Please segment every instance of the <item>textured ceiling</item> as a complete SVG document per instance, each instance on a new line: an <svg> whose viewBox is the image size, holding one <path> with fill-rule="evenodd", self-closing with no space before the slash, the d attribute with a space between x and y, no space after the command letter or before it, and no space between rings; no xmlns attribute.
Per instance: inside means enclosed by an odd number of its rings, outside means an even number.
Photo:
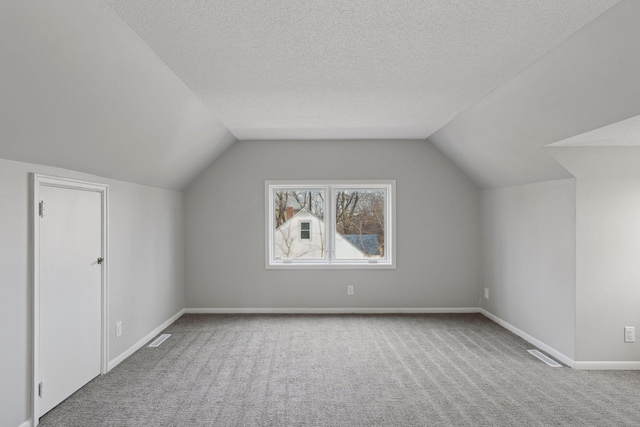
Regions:
<svg viewBox="0 0 640 427"><path fill-rule="evenodd" d="M239 139L398 138L425 138L491 91L505 82L587 23L615 4L618 0L490 0L464 0L453 2L437 0L391 1L368 0L294 1L286 0L150 1L106 0L122 18Z"/></svg>
<svg viewBox="0 0 640 427"><path fill-rule="evenodd" d="M640 0L613 0L514 0L328 1L190 0L186 1L74 0L1 0L0 5L0 158L50 165L158 187L182 189L237 138L242 139L402 139L427 137L484 189L568 177L568 173L541 147L640 114L640 30Z"/></svg>
<svg viewBox="0 0 640 427"><path fill-rule="evenodd" d="M546 146L547 147L596 146L600 146L604 147L611 146L618 146L622 147L631 146L640 146L640 116L636 116L622 121L587 132L566 139Z"/></svg>
<svg viewBox="0 0 640 427"><path fill-rule="evenodd" d="M578 179L585 177L589 179L626 179L640 180L640 115L619 122L577 135L555 143L547 145L543 148Z"/></svg>

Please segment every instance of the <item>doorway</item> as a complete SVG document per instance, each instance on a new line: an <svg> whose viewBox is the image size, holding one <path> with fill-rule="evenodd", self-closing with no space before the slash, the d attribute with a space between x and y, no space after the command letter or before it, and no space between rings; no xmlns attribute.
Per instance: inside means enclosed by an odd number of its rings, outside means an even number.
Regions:
<svg viewBox="0 0 640 427"><path fill-rule="evenodd" d="M33 358L33 415L34 425L38 424L39 418L97 376L107 372L107 220L108 186L100 184L34 174L33 179Z"/></svg>

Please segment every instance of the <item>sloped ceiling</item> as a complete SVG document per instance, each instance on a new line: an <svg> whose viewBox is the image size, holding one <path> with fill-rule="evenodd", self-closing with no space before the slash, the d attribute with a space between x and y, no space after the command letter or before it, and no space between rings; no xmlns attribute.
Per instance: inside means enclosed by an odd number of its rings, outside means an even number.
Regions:
<svg viewBox="0 0 640 427"><path fill-rule="evenodd" d="M173 189L182 189L221 152L236 139L209 110L118 16L100 0L35 1L31 0L1 0L0 5L0 158L54 166L132 182Z"/></svg>
<svg viewBox="0 0 640 427"><path fill-rule="evenodd" d="M640 180L640 115L616 123L571 137L544 147L547 152L575 176L581 179L603 179ZM633 198L640 194L640 188L628 196Z"/></svg>
<svg viewBox="0 0 640 427"><path fill-rule="evenodd" d="M0 157L61 167L154 186L181 189L236 139L394 139L429 138L482 187L506 186L569 175L540 146L635 115L638 85L628 89L631 74L638 74L638 1L627 0L610 10L619 0L500 0L443 2L436 0L398 2L327 0L308 2L241 0L194 1L66 0L55 1L3 0L0 4ZM572 107L597 98L605 99L602 107L580 107L574 117Z"/></svg>
<svg viewBox="0 0 640 427"><path fill-rule="evenodd" d="M570 177L569 172L557 163L542 147L640 114L640 1L631 0L622 2L609 10L512 79L458 116L428 139L437 146L483 188L504 187ZM625 130L618 128L617 138L625 138L622 134Z"/></svg>
<svg viewBox="0 0 640 427"><path fill-rule="evenodd" d="M552 147L576 147L580 146L587 147L607 147L611 146L630 147L640 147L640 115L622 121L587 132L550 144L545 147L547 150ZM640 164L638 168L640 172Z"/></svg>

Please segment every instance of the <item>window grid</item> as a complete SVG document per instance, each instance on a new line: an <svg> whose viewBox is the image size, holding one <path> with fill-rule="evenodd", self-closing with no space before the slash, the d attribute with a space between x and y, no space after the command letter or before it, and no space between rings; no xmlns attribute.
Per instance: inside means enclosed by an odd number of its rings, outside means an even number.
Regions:
<svg viewBox="0 0 640 427"><path fill-rule="evenodd" d="M300 234L300 238L304 240L309 240L310 238L310 222L300 222L300 229L301 233Z"/></svg>

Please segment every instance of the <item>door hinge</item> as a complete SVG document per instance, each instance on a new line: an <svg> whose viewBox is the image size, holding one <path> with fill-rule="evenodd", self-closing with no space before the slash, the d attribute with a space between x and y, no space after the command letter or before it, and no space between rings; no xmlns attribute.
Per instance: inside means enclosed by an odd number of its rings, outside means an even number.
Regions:
<svg viewBox="0 0 640 427"><path fill-rule="evenodd" d="M44 217L44 201L40 201L39 204L39 215L41 218Z"/></svg>
<svg viewBox="0 0 640 427"><path fill-rule="evenodd" d="M44 381L42 381L38 383L38 395L41 399L43 397L44 389Z"/></svg>

